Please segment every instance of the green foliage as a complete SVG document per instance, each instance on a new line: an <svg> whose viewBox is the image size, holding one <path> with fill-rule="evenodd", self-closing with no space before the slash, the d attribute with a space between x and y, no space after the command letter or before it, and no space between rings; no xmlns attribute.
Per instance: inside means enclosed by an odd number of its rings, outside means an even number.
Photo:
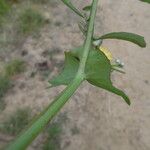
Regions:
<svg viewBox="0 0 150 150"><path fill-rule="evenodd" d="M54 86L61 85L63 84L68 85L66 89L63 90L59 96L57 96L55 100L47 107L45 109L24 133L23 133L9 146L7 150L16 150L25 149L44 128L48 123L60 110L76 90L83 81L86 80L93 85L105 89L118 95L123 97L126 102L130 105L130 100L122 91L118 89L113 86L110 78L112 69L111 63L110 62L103 52L98 50L97 46L94 47L92 44L94 40L94 23L98 1L99 0L93 0L91 7L90 15L87 20L87 16L82 15L72 4L69 0L61 0L77 14L83 18L87 22L88 26L87 31L86 38L84 42L84 46L76 49L74 52L69 52L65 54L65 65L64 69L60 75L49 82ZM132 33L118 32L120 33L112 33L101 36L99 39L120 39L132 42L142 47L146 47L146 44L143 37ZM54 136L61 131L55 125L51 132ZM50 147L48 146L49 149L54 149L53 145L50 142Z"/></svg>
<svg viewBox="0 0 150 150"><path fill-rule="evenodd" d="M57 7L57 6L59 3L59 1L49 0L30 0L31 2L36 4L37 6L37 4L44 5L49 5L49 3L51 7Z"/></svg>
<svg viewBox="0 0 150 150"><path fill-rule="evenodd" d="M150 5L150 0L140 0L140 1L149 3Z"/></svg>
<svg viewBox="0 0 150 150"><path fill-rule="evenodd" d="M38 31L38 29L44 25L45 20L43 16L42 17L41 13L36 10L34 10L30 8L29 8L25 10L24 10L22 14L21 13L19 20L20 18L20 27L19 27L21 32L25 34L27 34L33 32Z"/></svg>
<svg viewBox="0 0 150 150"><path fill-rule="evenodd" d="M80 30L83 34L85 37L87 34L87 30L86 29L81 22L77 24L79 25L78 26Z"/></svg>
<svg viewBox="0 0 150 150"><path fill-rule="evenodd" d="M0 16L3 16L4 15L9 11L10 7L8 3L4 0L0 0Z"/></svg>
<svg viewBox="0 0 150 150"><path fill-rule="evenodd" d="M51 138L54 138L62 132L61 126L62 125L56 122L53 123L52 122L47 130L47 132Z"/></svg>
<svg viewBox="0 0 150 150"><path fill-rule="evenodd" d="M3 132L8 134L15 135L19 133L21 131L28 125L30 118L30 110L27 108L23 108L25 109L18 109L13 113L10 115L8 119L4 121L0 129Z"/></svg>
<svg viewBox="0 0 150 150"><path fill-rule="evenodd" d="M10 6L6 0L0 0L0 27L3 22L4 18L4 17L9 11L10 10Z"/></svg>
<svg viewBox="0 0 150 150"><path fill-rule="evenodd" d="M60 124L56 122L52 123L51 123L49 127L48 127L46 131L48 135L48 136L44 144L43 149L44 150L60 150L60 134L62 133L62 129L61 124Z"/></svg>
<svg viewBox="0 0 150 150"><path fill-rule="evenodd" d="M91 9L91 5L87 5L89 6L86 6L82 9L85 11L90 11Z"/></svg>
<svg viewBox="0 0 150 150"><path fill-rule="evenodd" d="M58 119L56 119L52 122L51 122L45 131L47 134L47 138L44 144L43 149L44 150L60 150L61 134L62 134L63 126L66 122L68 120L67 115L66 113L60 113L57 118Z"/></svg>
<svg viewBox="0 0 150 150"><path fill-rule="evenodd" d="M71 130L72 135L76 135L80 133L79 127L78 129L77 126L74 126Z"/></svg>
<svg viewBox="0 0 150 150"><path fill-rule="evenodd" d="M116 94L120 96L125 100L128 105L130 105L130 101L127 95L122 91L116 88L112 85L111 78L111 72L112 68L110 62L105 55L105 54L97 49L93 50L91 50L87 61L86 70L85 68L86 77L87 81L93 85L94 85L101 88L105 89Z"/></svg>
<svg viewBox="0 0 150 150"><path fill-rule="evenodd" d="M3 98L6 93L10 87L11 86L11 82L10 82L9 78L8 78L4 76L0 75L0 109L3 109L4 107L4 103Z"/></svg>
<svg viewBox="0 0 150 150"><path fill-rule="evenodd" d="M5 67L5 76L10 77L11 77L24 71L25 70L25 66L24 61L17 59L10 61Z"/></svg>
<svg viewBox="0 0 150 150"><path fill-rule="evenodd" d="M64 84L64 85L68 85L74 78L78 69L79 64L78 60L71 55L71 53L67 52L65 54L65 65L63 70L62 73L53 79L48 82L52 85L52 87Z"/></svg>
<svg viewBox="0 0 150 150"><path fill-rule="evenodd" d="M0 109L4 109L5 104L3 98L7 92L9 88L10 88L12 84L11 83L11 77L24 71L25 70L25 66L23 61L21 60L16 59L11 61L7 64L6 63L6 67L5 65L4 68L3 72L0 73L3 75L0 75Z"/></svg>
<svg viewBox="0 0 150 150"><path fill-rule="evenodd" d="M104 53L99 50L91 48L90 52L85 69L86 80L90 83L101 88L105 89L118 95L123 97L123 98L130 106L130 101L128 97L128 96L125 95L124 92L118 89L113 86L110 77L111 79L111 72L112 68L110 62L107 58ZM80 47L79 49L74 49L76 50L71 52L73 53L66 53L65 61L65 65L64 69L60 75L59 75L50 81L49 81L52 85L53 86L63 85L67 85L71 83L71 82L74 78L77 72L79 64L80 57L83 50L84 49Z"/></svg>
<svg viewBox="0 0 150 150"><path fill-rule="evenodd" d="M40 4L44 3L47 3L53 0L30 0L36 3L42 3Z"/></svg>
<svg viewBox="0 0 150 150"><path fill-rule="evenodd" d="M116 39L128 41L138 45L141 47L146 47L146 43L144 39L145 38L141 36L133 33L121 32L112 32L114 33L109 33L100 37L100 39Z"/></svg>
<svg viewBox="0 0 150 150"><path fill-rule="evenodd" d="M7 77L3 76L0 75L0 98L3 97L7 90L9 89L10 85L10 81Z"/></svg>

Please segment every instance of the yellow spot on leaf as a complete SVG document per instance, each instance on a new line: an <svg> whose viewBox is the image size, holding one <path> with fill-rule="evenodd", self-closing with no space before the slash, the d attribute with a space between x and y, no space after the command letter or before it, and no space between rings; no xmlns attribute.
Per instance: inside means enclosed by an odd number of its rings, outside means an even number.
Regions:
<svg viewBox="0 0 150 150"><path fill-rule="evenodd" d="M109 60L112 61L113 58L111 53L107 48L100 46L99 49L100 50L104 53Z"/></svg>

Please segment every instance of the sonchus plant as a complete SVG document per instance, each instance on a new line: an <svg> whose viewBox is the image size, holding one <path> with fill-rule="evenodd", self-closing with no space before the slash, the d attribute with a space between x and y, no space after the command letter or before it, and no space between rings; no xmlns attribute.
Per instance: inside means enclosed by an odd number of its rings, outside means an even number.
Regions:
<svg viewBox="0 0 150 150"><path fill-rule="evenodd" d="M81 19L79 26L85 37L84 44L72 50L65 53L65 63L63 71L56 77L49 81L51 87L62 85L66 85L67 86L56 98L50 105L45 108L37 118L37 119L33 121L31 125L12 142L6 149L9 150L22 150L27 148L27 147L45 127L60 110L68 100L73 94L83 81L87 80L91 84L98 87L106 90L116 94L122 97L127 104L130 105L130 100L126 94L121 90L115 87L112 83L111 78L111 74L113 70L116 70L122 72L121 68L125 65L119 60L113 60L111 53L105 48L101 46L103 40L108 39L115 39L128 41L138 45L143 48L146 47L146 44L143 37L139 35L133 33L121 32L116 32L110 33L96 37L94 34L94 23L98 2L98 0L92 0L91 5L84 7L82 11L78 9L72 4L70 0L62 0L62 2L78 15Z"/></svg>

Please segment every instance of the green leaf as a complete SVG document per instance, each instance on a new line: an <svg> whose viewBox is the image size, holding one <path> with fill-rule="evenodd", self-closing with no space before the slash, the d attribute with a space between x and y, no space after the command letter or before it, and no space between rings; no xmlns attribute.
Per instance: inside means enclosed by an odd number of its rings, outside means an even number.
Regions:
<svg viewBox="0 0 150 150"><path fill-rule="evenodd" d="M84 18L84 15L72 4L70 0L60 0L66 5L78 15L83 18Z"/></svg>
<svg viewBox="0 0 150 150"><path fill-rule="evenodd" d="M93 85L104 89L114 93L120 96L125 100L128 105L130 105L130 101L127 95L122 91L113 86L113 85L110 78L111 74L111 70L112 68L110 62L107 58L103 52L97 49L92 49L94 50L91 50L88 58L85 70L86 76L87 81Z"/></svg>
<svg viewBox="0 0 150 150"><path fill-rule="evenodd" d="M140 1L149 3L150 5L150 0L140 0Z"/></svg>
<svg viewBox="0 0 150 150"><path fill-rule="evenodd" d="M87 32L84 27L83 27L81 23L78 23L78 26L80 30L83 34L85 37L87 33Z"/></svg>
<svg viewBox="0 0 150 150"><path fill-rule="evenodd" d="M85 11L90 11L92 6L90 5L86 6L82 9Z"/></svg>
<svg viewBox="0 0 150 150"><path fill-rule="evenodd" d="M73 56L79 60L81 60L84 47L85 46L80 46L76 48L75 48L70 51L71 55Z"/></svg>
<svg viewBox="0 0 150 150"><path fill-rule="evenodd" d="M51 80L48 82L52 85L50 86L53 87L61 85L68 85L74 78L76 74L78 69L79 63L78 59L75 58L77 57L75 57L69 52L65 52L65 63L63 71L57 76L55 77Z"/></svg>
<svg viewBox="0 0 150 150"><path fill-rule="evenodd" d="M87 24L85 22L81 21L78 23L78 26L80 30L83 34L85 37L87 34Z"/></svg>
<svg viewBox="0 0 150 150"><path fill-rule="evenodd" d="M104 35L99 38L102 39L116 39L129 41L140 46L141 47L146 47L146 43L144 39L145 38L141 36L133 33L121 32L111 32L113 33L109 33Z"/></svg>

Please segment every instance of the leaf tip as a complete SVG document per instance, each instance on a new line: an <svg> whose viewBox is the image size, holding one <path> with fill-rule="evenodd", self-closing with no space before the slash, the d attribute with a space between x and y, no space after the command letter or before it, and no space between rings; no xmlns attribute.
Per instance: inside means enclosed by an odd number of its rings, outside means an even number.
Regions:
<svg viewBox="0 0 150 150"><path fill-rule="evenodd" d="M131 104L131 102L128 96L123 92L122 92L121 96L122 96L126 103L130 106Z"/></svg>
<svg viewBox="0 0 150 150"><path fill-rule="evenodd" d="M145 48L146 46L146 42L143 36L143 46L141 47Z"/></svg>

